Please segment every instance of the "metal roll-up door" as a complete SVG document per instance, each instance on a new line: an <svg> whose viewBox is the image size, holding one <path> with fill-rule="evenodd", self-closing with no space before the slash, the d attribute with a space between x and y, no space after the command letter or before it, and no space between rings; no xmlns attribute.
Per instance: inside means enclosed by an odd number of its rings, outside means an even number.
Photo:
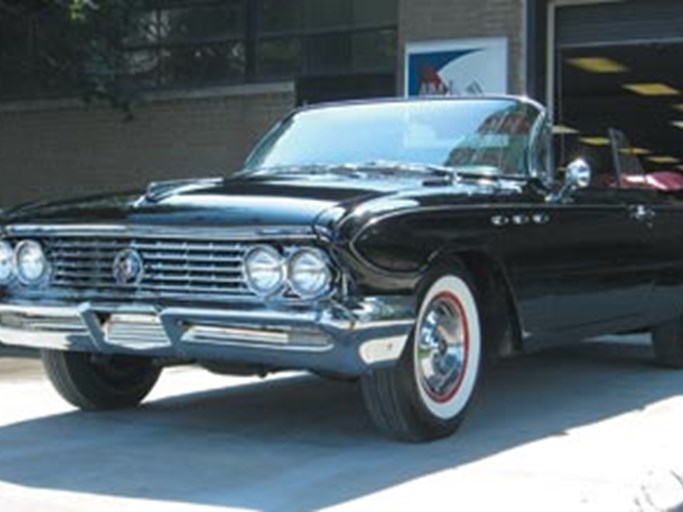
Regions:
<svg viewBox="0 0 683 512"><path fill-rule="evenodd" d="M556 28L557 44L561 47L568 47L625 44L672 41L683 41L683 0L629 0L629 1L559 7L556 12Z"/></svg>

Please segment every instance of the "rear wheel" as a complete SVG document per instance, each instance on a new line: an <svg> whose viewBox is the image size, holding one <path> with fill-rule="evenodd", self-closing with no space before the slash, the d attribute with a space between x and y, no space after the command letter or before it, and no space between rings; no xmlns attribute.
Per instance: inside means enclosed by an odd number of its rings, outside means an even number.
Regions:
<svg viewBox="0 0 683 512"><path fill-rule="evenodd" d="M64 399L80 409L89 410L113 409L137 406L150 391L158 379L161 369L153 364L149 358L126 356L114 356L101 361L96 360L92 354L49 350L43 350L42 361L48 377L55 388Z"/></svg>
<svg viewBox="0 0 683 512"><path fill-rule="evenodd" d="M421 299L416 325L398 365L394 367L376 370L361 379L362 392L369 414L379 428L395 438L408 441L428 441L452 434L462 421L479 379L482 356L480 316L471 279L462 266L457 265L456 269L436 274L426 280Z"/></svg>

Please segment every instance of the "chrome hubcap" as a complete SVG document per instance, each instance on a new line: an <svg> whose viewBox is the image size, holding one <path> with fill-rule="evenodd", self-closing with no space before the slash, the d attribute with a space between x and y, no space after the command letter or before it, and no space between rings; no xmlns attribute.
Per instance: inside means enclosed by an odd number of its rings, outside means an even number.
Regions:
<svg viewBox="0 0 683 512"><path fill-rule="evenodd" d="M464 376L468 353L468 338L466 318L460 302L454 294L444 293L435 297L429 305L418 330L416 364L420 384L431 398L439 402L446 402L454 396L459 388Z"/></svg>

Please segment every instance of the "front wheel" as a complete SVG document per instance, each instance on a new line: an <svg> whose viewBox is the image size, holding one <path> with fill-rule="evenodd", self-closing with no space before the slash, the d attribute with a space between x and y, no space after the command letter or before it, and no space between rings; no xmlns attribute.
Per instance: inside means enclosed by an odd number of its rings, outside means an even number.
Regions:
<svg viewBox="0 0 683 512"><path fill-rule="evenodd" d="M114 356L98 362L91 354L85 353L43 350L42 359L47 376L60 395L71 404L81 409L88 410L116 409L137 406L150 391L158 379L161 370L147 358L127 356Z"/></svg>
<svg viewBox="0 0 683 512"><path fill-rule="evenodd" d="M399 363L394 367L376 370L361 379L362 393L370 416L379 428L393 437L408 441L428 441L448 436L456 430L462 421L479 379L482 355L482 341L479 310L472 281L463 267L455 271L445 272L427 281L426 291L422 294L415 327Z"/></svg>

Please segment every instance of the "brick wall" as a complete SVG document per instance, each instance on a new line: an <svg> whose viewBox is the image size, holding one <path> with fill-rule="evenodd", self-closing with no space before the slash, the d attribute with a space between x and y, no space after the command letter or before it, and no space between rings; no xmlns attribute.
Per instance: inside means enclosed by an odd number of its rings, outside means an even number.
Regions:
<svg viewBox="0 0 683 512"><path fill-rule="evenodd" d="M405 44L409 42L482 37L508 37L509 59L508 63L510 92L519 93L524 92L524 23L525 13L523 0L399 0L399 89L403 91L403 77Z"/></svg>
<svg viewBox="0 0 683 512"><path fill-rule="evenodd" d="M259 135L295 104L291 85L281 83L279 87L248 87L198 94L193 98L175 99L157 97L133 108L134 119L126 122L122 113L107 107L86 108L74 102L61 102L22 104L0 104L0 208L38 199L63 197L143 186L152 180L200 176L213 176L232 172L238 168Z"/></svg>

